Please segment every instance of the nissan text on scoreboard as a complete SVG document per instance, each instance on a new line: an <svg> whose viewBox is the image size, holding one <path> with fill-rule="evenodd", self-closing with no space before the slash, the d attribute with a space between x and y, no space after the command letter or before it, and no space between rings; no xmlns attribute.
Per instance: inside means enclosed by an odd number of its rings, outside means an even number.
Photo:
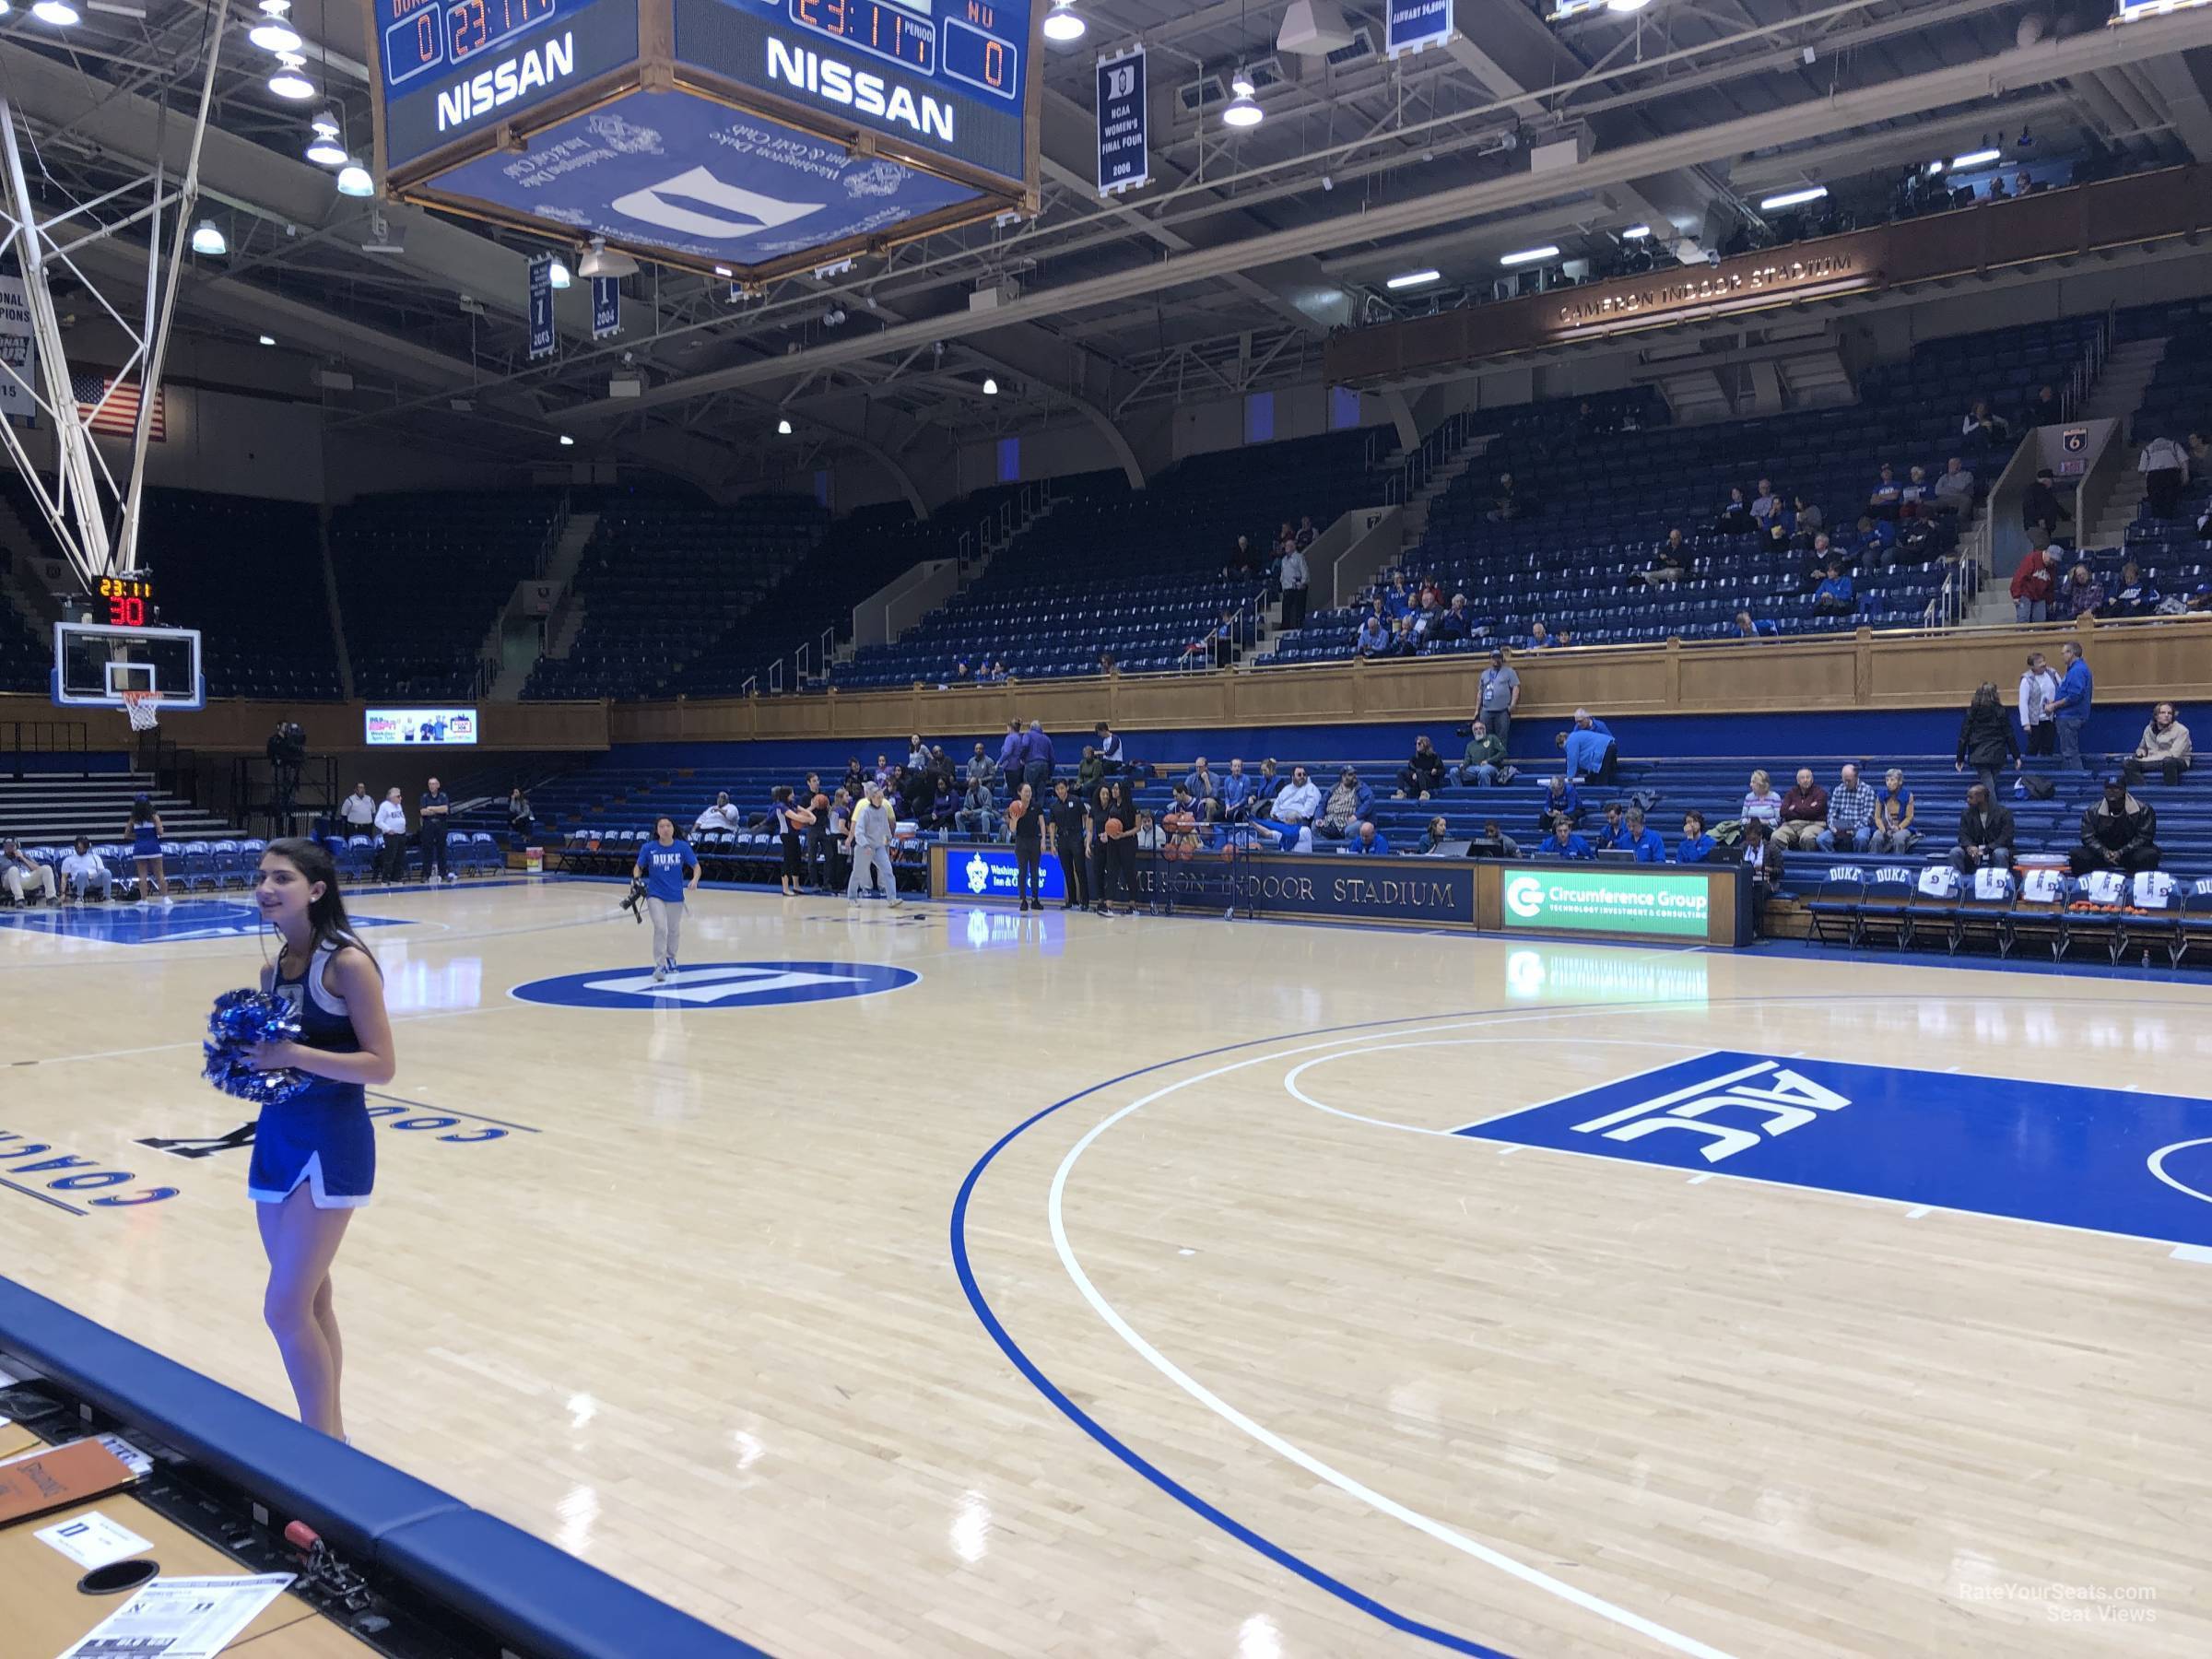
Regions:
<svg viewBox="0 0 2212 1659"><path fill-rule="evenodd" d="M375 161L388 194L542 233L552 242L581 245L595 236L641 257L759 281L849 259L945 229L1038 207L1041 95L1036 77L1044 0L370 0L376 62Z"/></svg>

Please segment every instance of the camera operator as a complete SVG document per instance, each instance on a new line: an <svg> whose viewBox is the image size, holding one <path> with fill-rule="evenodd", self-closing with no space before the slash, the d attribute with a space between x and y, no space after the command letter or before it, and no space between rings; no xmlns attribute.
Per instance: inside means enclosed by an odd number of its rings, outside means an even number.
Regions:
<svg viewBox="0 0 2212 1659"><path fill-rule="evenodd" d="M290 832L294 801L306 755L304 729L295 722L278 720L265 746L265 753L272 769L276 815L281 832Z"/></svg>

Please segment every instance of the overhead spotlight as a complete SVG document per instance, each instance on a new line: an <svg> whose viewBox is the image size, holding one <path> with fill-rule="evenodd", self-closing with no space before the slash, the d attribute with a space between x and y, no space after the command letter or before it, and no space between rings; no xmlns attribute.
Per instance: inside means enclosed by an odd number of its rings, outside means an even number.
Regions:
<svg viewBox="0 0 2212 1659"><path fill-rule="evenodd" d="M554 290L565 290L572 285L572 276L565 263L558 257L551 261L549 271L549 284Z"/></svg>
<svg viewBox="0 0 2212 1659"><path fill-rule="evenodd" d="M1231 128L1243 129L1257 125L1264 118L1264 111L1250 92L1241 92L1224 108L1221 118L1224 124Z"/></svg>
<svg viewBox="0 0 2212 1659"><path fill-rule="evenodd" d="M300 101L316 96L317 88L300 72L304 62L294 55L287 54L280 58L280 67L266 83L271 92L289 101Z"/></svg>
<svg viewBox="0 0 2212 1659"><path fill-rule="evenodd" d="M1647 223L1640 223L1627 228L1621 234L1622 241L1639 241L1648 239L1652 234L1652 227Z"/></svg>
<svg viewBox="0 0 2212 1659"><path fill-rule="evenodd" d="M1394 276L1385 280L1386 288L1396 291L1433 283L1441 279L1441 273L1435 269L1425 269Z"/></svg>
<svg viewBox="0 0 2212 1659"><path fill-rule="evenodd" d="M248 38L252 44L272 53L296 53L301 45L301 38L288 23L278 18L272 18L249 29Z"/></svg>
<svg viewBox="0 0 2212 1659"><path fill-rule="evenodd" d="M258 337L258 344L265 347L276 346L276 341L275 337L266 334L261 334Z"/></svg>
<svg viewBox="0 0 2212 1659"><path fill-rule="evenodd" d="M1251 99L1256 95L1257 88L1248 70L1241 66L1232 73L1230 87L1232 94L1240 98Z"/></svg>
<svg viewBox="0 0 2212 1659"><path fill-rule="evenodd" d="M31 8L32 16L41 21L55 27L63 28L73 27L80 21L80 15L76 6L64 0L38 0Z"/></svg>
<svg viewBox="0 0 2212 1659"><path fill-rule="evenodd" d="M713 273L717 277L728 279L734 276L734 270L726 265L718 264L712 266Z"/></svg>
<svg viewBox="0 0 2212 1659"><path fill-rule="evenodd" d="M794 429L792 423L787 417L779 419L777 430L779 435L787 437L793 435Z"/></svg>
<svg viewBox="0 0 2212 1659"><path fill-rule="evenodd" d="M190 245L195 253L209 256L221 256L228 253L228 242L222 232L212 220L203 218L191 233Z"/></svg>
<svg viewBox="0 0 2212 1659"><path fill-rule="evenodd" d="M982 389L983 394L987 396L998 395L999 387L995 378L987 376L982 382Z"/></svg>
<svg viewBox="0 0 2212 1659"><path fill-rule="evenodd" d="M1825 186L1813 185L1763 198L1759 205L1761 211L1773 211L1803 205L1824 198L1830 194Z"/></svg>
<svg viewBox="0 0 2212 1659"><path fill-rule="evenodd" d="M326 167L342 167L348 159L347 150L334 137L317 135L311 141L304 153L305 159L316 164Z"/></svg>
<svg viewBox="0 0 2212 1659"><path fill-rule="evenodd" d="M357 161L348 161L337 174L335 184L339 194L349 197L363 198L372 196L375 193L374 183L368 171Z"/></svg>
<svg viewBox="0 0 2212 1659"><path fill-rule="evenodd" d="M1500 256L1500 262L1501 265L1511 267L1557 257L1561 250L1556 245L1546 245L1541 247L1521 250Z"/></svg>
<svg viewBox="0 0 2212 1659"><path fill-rule="evenodd" d="M593 278L619 278L636 274L640 266L634 258L618 251L610 251L606 248L604 237L594 237L578 263L577 275Z"/></svg>
<svg viewBox="0 0 2212 1659"><path fill-rule="evenodd" d="M1335 184L1332 175L1324 173L1320 179L1321 188L1324 193L1333 192Z"/></svg>
<svg viewBox="0 0 2212 1659"><path fill-rule="evenodd" d="M1650 0L1606 0L1606 6L1609 11L1618 14L1627 14L1638 11L1650 4Z"/></svg>
<svg viewBox="0 0 2212 1659"><path fill-rule="evenodd" d="M561 447L573 447L575 441L571 435L564 432L559 435L559 442Z"/></svg>
<svg viewBox="0 0 2212 1659"><path fill-rule="evenodd" d="M1041 30L1046 40L1064 44L1080 40L1086 32L1086 22L1074 8L1074 0L1053 0L1053 8L1042 22Z"/></svg>
<svg viewBox="0 0 2212 1659"><path fill-rule="evenodd" d="M1994 147L1984 147L1954 158L1950 163L1950 169L1953 172L1969 170L1999 161L2002 154L2001 150Z"/></svg>
<svg viewBox="0 0 2212 1659"><path fill-rule="evenodd" d="M1945 171L1947 163L1940 159L1932 160L1926 165L1925 171L1928 176L1939 175Z"/></svg>
<svg viewBox="0 0 2212 1659"><path fill-rule="evenodd" d="M376 209L371 211L368 232L359 246L364 253L384 255L400 255L405 253L404 238L394 237L383 210Z"/></svg>
<svg viewBox="0 0 2212 1659"><path fill-rule="evenodd" d="M257 9L264 15L273 18L281 18L288 15L290 8L290 0L258 0Z"/></svg>
<svg viewBox="0 0 2212 1659"><path fill-rule="evenodd" d="M326 107L311 119L311 130L316 136L335 139L342 135L342 118L335 109Z"/></svg>

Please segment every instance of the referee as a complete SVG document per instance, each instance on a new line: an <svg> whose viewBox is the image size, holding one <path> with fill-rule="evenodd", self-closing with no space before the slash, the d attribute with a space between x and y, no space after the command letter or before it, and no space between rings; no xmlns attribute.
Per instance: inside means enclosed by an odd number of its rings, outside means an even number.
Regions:
<svg viewBox="0 0 2212 1659"><path fill-rule="evenodd" d="M1067 779L1055 781L1053 794L1046 809L1046 831L1063 875L1065 894L1063 908L1089 908L1090 902L1083 833L1087 816L1083 803L1073 795Z"/></svg>

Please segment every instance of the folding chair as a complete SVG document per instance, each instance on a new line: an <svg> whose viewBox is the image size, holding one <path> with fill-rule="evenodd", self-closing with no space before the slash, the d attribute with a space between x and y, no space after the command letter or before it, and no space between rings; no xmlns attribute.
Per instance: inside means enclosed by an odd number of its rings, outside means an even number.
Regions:
<svg viewBox="0 0 2212 1659"><path fill-rule="evenodd" d="M2212 947L2212 878L2201 878L2194 882L2180 907L2171 950L2172 966L2180 966L2193 946L2202 942Z"/></svg>
<svg viewBox="0 0 2212 1659"><path fill-rule="evenodd" d="M2012 870L1984 867L1976 871L1971 888L1960 894L1950 929L1949 947L1952 954L1984 934L2002 958L2008 955L2012 947L2011 920L2017 895L2017 883Z"/></svg>
<svg viewBox="0 0 2212 1659"><path fill-rule="evenodd" d="M2054 960L2063 959L2071 943L2072 919L2069 908L2075 897L2075 882L2065 870L2041 867L2026 873L2014 906L2009 931L2016 944L2025 938L2048 941Z"/></svg>
<svg viewBox="0 0 2212 1659"><path fill-rule="evenodd" d="M2069 935L2099 936L2107 947L2110 959L2116 961L2125 935L2124 910L2129 899L2129 878L2125 873L2112 870L2093 871L2078 879L2075 900L2068 907Z"/></svg>
<svg viewBox="0 0 2212 1659"><path fill-rule="evenodd" d="M1832 935L1842 943L1855 947L1861 939L1860 907L1865 899L1867 886L1865 872L1859 865L1831 866L1807 904L1811 933L1815 942L1829 944Z"/></svg>
<svg viewBox="0 0 2212 1659"><path fill-rule="evenodd" d="M1888 941L1903 949L1909 931L1907 914L1913 893L1917 872L1909 866L1885 866L1876 871L1857 909L1858 941L1865 944L1874 931L1886 930Z"/></svg>
<svg viewBox="0 0 2212 1659"><path fill-rule="evenodd" d="M2116 921L2111 946L2112 960L2117 963L2140 947L2147 962L2151 944L2164 945L2171 961L2180 930L2181 902L2173 877L2160 869L2136 873L2130 885L2128 907Z"/></svg>
<svg viewBox="0 0 2212 1659"><path fill-rule="evenodd" d="M1940 924L1947 950L1953 949L1953 930L1959 915L1965 877L1950 865L1930 865L1920 872L1913 894L1907 904L1900 924L1900 950L1911 947L1922 924Z"/></svg>

